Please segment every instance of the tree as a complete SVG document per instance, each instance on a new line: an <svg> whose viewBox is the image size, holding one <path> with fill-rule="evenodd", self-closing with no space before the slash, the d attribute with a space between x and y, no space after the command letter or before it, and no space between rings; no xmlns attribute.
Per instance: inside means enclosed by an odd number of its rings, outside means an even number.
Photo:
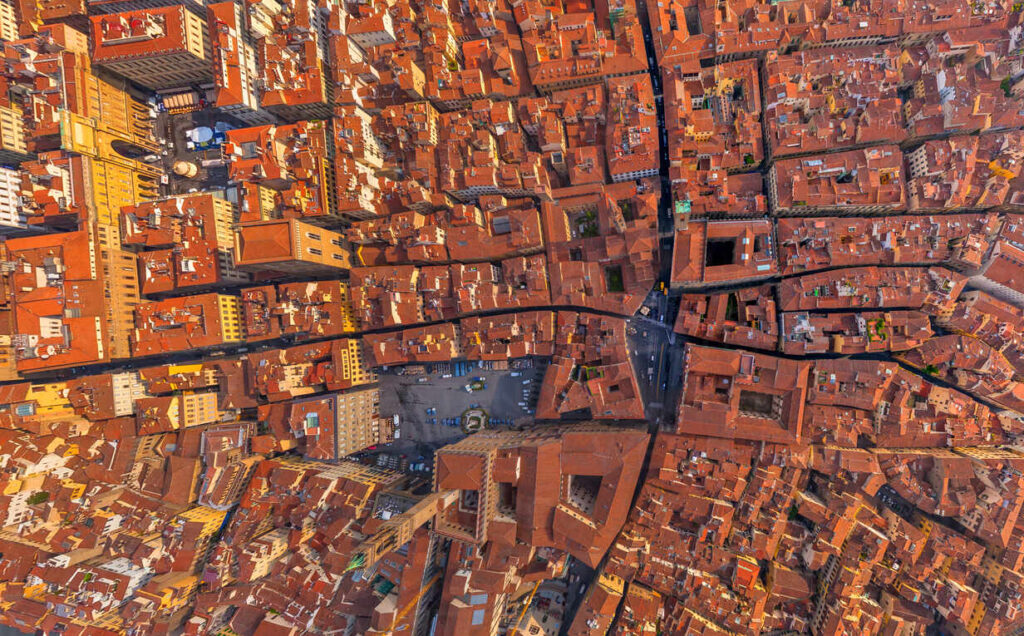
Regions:
<svg viewBox="0 0 1024 636"><path fill-rule="evenodd" d="M40 491L33 494L26 500L29 505L35 505L40 504L46 502L49 498L49 492L45 491Z"/></svg>

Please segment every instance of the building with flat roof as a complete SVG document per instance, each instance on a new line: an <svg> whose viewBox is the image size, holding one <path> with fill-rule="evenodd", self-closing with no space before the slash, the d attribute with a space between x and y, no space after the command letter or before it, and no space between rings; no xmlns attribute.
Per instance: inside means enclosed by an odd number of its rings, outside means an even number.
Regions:
<svg viewBox="0 0 1024 636"><path fill-rule="evenodd" d="M87 5L90 14L109 14L142 7L153 8L172 6L183 6L198 15L204 14L203 0L84 0Z"/></svg>

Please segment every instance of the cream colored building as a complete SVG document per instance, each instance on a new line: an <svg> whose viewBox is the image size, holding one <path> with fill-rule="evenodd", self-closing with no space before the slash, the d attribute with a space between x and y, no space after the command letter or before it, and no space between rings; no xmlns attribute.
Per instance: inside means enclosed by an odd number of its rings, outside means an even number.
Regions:
<svg viewBox="0 0 1024 636"><path fill-rule="evenodd" d="M207 22L181 5L96 16L92 18L94 49L93 62L144 86L156 90L212 83L213 75L212 55Z"/></svg>

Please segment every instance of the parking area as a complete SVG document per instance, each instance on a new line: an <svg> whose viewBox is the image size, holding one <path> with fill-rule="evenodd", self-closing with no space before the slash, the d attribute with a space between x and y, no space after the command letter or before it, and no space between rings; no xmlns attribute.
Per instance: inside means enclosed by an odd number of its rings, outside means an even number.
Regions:
<svg viewBox="0 0 1024 636"><path fill-rule="evenodd" d="M509 369L497 370L472 366L465 375L455 377L453 364L429 366L424 374L399 374L397 369L380 375L380 411L383 417L399 416L400 441L408 440L438 446L456 441L465 436L460 419L466 411L484 411L488 426L514 425L531 422L542 372L532 360L511 361ZM467 392L466 385L474 389Z"/></svg>

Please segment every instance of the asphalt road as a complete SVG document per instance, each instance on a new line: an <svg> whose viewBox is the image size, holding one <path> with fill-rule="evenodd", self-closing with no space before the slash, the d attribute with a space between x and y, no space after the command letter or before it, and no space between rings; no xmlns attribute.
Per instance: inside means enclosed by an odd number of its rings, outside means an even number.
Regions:
<svg viewBox="0 0 1024 636"><path fill-rule="evenodd" d="M631 360L645 406L645 414L650 424L650 432L674 427L675 412L682 375L682 343L668 324L648 318L637 316L629 320L627 332Z"/></svg>
<svg viewBox="0 0 1024 636"><path fill-rule="evenodd" d="M568 588L562 626L560 634L566 634L578 610L586 589L591 585L596 578L596 571L580 561L570 557L566 579L568 583ZM579 592L582 586L584 593Z"/></svg>

